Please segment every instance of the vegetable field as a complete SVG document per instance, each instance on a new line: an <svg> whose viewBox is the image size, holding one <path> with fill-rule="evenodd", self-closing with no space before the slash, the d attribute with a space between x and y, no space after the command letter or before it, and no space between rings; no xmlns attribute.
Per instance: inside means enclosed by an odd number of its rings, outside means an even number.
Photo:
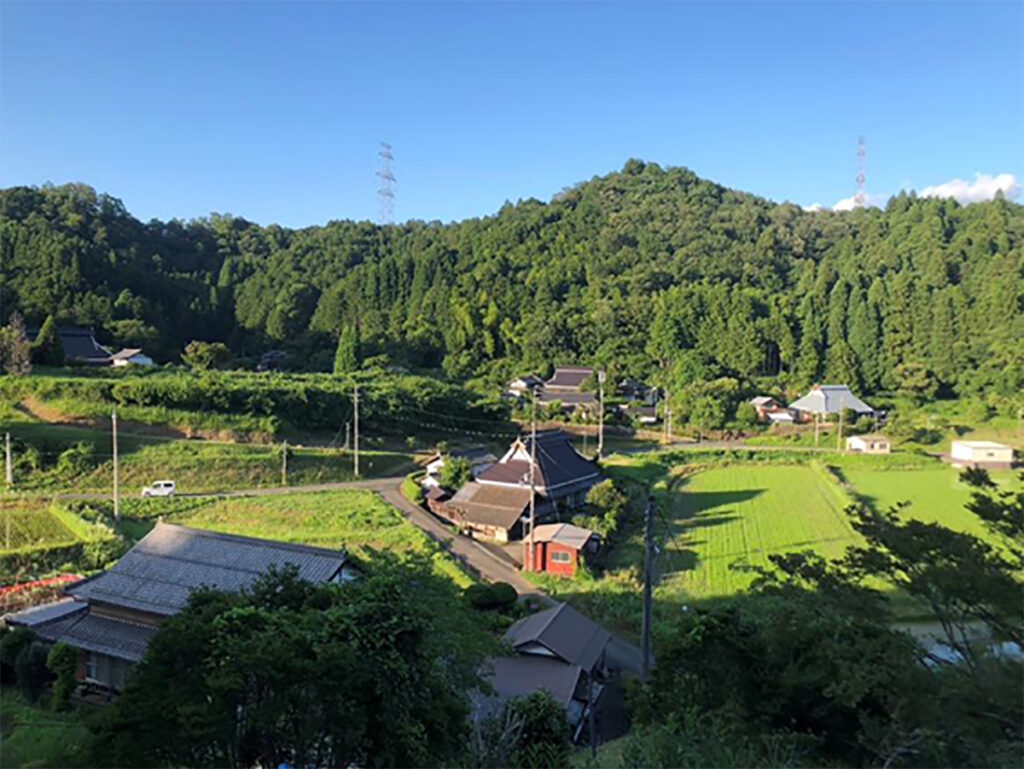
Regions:
<svg viewBox="0 0 1024 769"><path fill-rule="evenodd" d="M0 549L5 550L44 545L48 546L70 544L79 541L80 537L62 518L52 512L47 501L18 499L0 503Z"/></svg>

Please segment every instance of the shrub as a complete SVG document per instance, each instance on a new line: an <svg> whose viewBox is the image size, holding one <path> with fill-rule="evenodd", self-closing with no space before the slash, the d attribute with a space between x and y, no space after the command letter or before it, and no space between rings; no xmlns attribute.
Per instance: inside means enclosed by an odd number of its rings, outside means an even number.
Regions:
<svg viewBox="0 0 1024 769"><path fill-rule="evenodd" d="M18 653L14 663L15 679L19 688L30 700L35 701L39 696L48 682L53 678L47 667L48 648L43 643L33 640Z"/></svg>
<svg viewBox="0 0 1024 769"><path fill-rule="evenodd" d="M12 628L8 627L0 630L0 679L6 683L16 683L15 663L20 653L34 641L34 634L27 628L22 627Z"/></svg>
<svg viewBox="0 0 1024 769"><path fill-rule="evenodd" d="M75 674L77 669L79 653L75 648L63 643L57 643L50 649L46 662L46 666L55 676L52 705L55 710L63 710L69 705L70 697L76 686Z"/></svg>
<svg viewBox="0 0 1024 769"><path fill-rule="evenodd" d="M479 611L503 611L512 607L518 599L518 594L510 584L502 582L497 582L492 584L480 583L471 585L466 589L465 594L471 606Z"/></svg>

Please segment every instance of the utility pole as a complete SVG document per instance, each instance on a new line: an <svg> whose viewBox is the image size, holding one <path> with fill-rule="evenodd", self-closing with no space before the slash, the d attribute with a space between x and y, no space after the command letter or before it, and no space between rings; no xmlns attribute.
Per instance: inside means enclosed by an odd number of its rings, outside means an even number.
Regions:
<svg viewBox="0 0 1024 769"><path fill-rule="evenodd" d="M10 434L8 431L5 435L5 480L7 489L10 490L13 488L13 467L11 453Z"/></svg>
<svg viewBox="0 0 1024 769"><path fill-rule="evenodd" d="M535 502L536 490L535 481L536 459L536 387L531 390L532 395L531 416L531 449L530 482L529 525L528 551L526 561L527 571L534 571L534 539L535 517Z"/></svg>
<svg viewBox="0 0 1024 769"><path fill-rule="evenodd" d="M844 409L840 408L839 413L838 427L837 438L837 443L836 445L837 451L841 451L842 447L843 423L843 410Z"/></svg>
<svg viewBox="0 0 1024 769"><path fill-rule="evenodd" d="M359 467L359 388L357 383L354 386L354 476L358 478L360 474Z"/></svg>
<svg viewBox="0 0 1024 769"><path fill-rule="evenodd" d="M672 411L669 403L666 399L666 443L670 444L672 441Z"/></svg>
<svg viewBox="0 0 1024 769"><path fill-rule="evenodd" d="M604 370L598 372L599 392L599 431L597 455L599 459L603 456L603 436L604 414L604 384L606 375Z"/></svg>
<svg viewBox="0 0 1024 769"><path fill-rule="evenodd" d="M819 445L820 416L820 414L815 413L814 421L815 431L815 447L817 448Z"/></svg>
<svg viewBox="0 0 1024 769"><path fill-rule="evenodd" d="M287 468L288 446L287 440L284 440L282 446L282 457L281 480L281 486L287 486Z"/></svg>
<svg viewBox="0 0 1024 769"><path fill-rule="evenodd" d="M350 422L345 422L345 436L344 449L347 450L350 448L350 436L351 426Z"/></svg>
<svg viewBox="0 0 1024 769"><path fill-rule="evenodd" d="M119 487L118 441L117 438L117 419L116 410L113 410L111 420L112 427L113 469L113 496L114 514L115 522L119 524L120 520Z"/></svg>
<svg viewBox="0 0 1024 769"><path fill-rule="evenodd" d="M651 641L652 625L652 589L654 554L654 536L653 532L654 518L654 500L653 495L649 495L647 501L645 535L644 564L643 608L642 623L642 668L644 680L648 675L650 670L652 645Z"/></svg>

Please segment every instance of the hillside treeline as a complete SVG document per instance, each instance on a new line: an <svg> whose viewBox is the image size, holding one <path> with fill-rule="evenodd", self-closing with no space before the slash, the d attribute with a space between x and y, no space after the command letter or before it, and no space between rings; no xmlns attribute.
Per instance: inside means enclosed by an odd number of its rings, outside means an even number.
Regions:
<svg viewBox="0 0 1024 769"><path fill-rule="evenodd" d="M547 204L533 199L505 205L496 215L447 225L414 221L391 227L342 220L297 231L219 214L191 222L139 222L115 199L81 185L0 191L4 315L18 308L32 324L53 312L63 321L93 326L105 343L143 346L162 360L175 360L190 339L225 341L238 356L281 347L310 369L330 370L338 337L344 328L358 325L364 356L386 354L390 362L418 368L442 367L451 377L500 376L569 360L602 364L622 373L680 381L777 376L793 387L821 380L848 382L867 393L904 387L949 394L1020 391L1024 382L1024 207L1001 199L968 206L901 193L883 209L813 213L721 187L688 171L631 160L620 171L565 190Z"/></svg>

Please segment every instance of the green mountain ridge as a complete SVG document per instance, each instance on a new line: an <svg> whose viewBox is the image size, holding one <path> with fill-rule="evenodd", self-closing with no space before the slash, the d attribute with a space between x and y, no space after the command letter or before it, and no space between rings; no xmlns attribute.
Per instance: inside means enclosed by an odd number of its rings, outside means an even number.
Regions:
<svg viewBox="0 0 1024 769"><path fill-rule="evenodd" d="M17 187L0 191L3 313L19 310L33 323L52 313L62 322L93 326L103 342L144 347L161 360L175 360L190 339L225 341L239 355L282 347L311 369L330 370L341 329L358 324L364 355L386 354L391 362L419 368L441 367L450 377L501 376L570 359L603 364L618 372L680 380L777 375L794 386L824 379L850 382L866 393L919 381L921 388L959 393L990 391L1013 393L1024 387L1024 235L1024 207L1002 199L970 205L900 193L881 209L812 212L722 187L685 170L630 159L621 170L562 191L549 203L527 200L505 205L492 216L448 224L411 221L390 227L346 220L295 230L218 215L198 220L142 223L116 199L79 184L39 188Z"/></svg>

